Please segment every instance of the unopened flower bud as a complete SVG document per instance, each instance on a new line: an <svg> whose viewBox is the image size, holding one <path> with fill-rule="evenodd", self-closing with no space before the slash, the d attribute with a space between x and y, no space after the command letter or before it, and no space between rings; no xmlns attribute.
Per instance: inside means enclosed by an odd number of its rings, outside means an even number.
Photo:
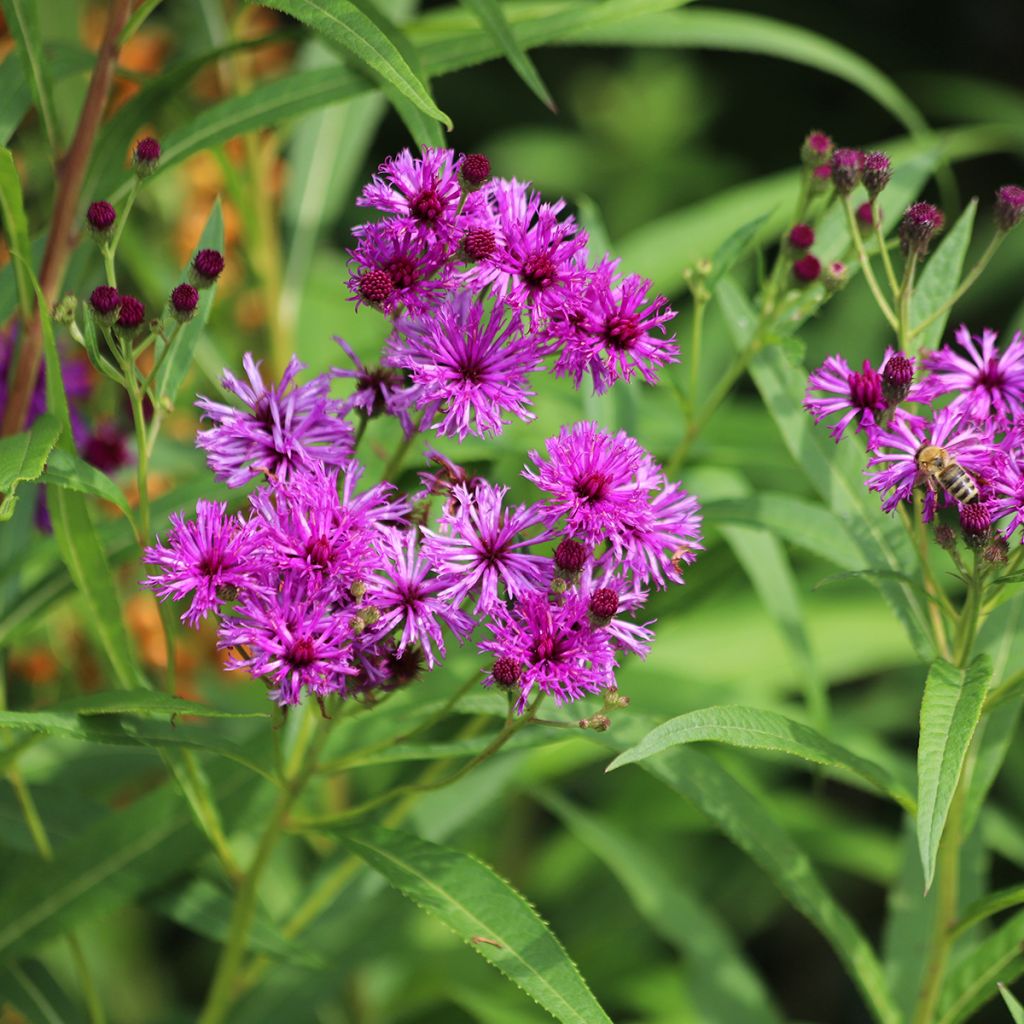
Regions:
<svg viewBox="0 0 1024 1024"><path fill-rule="evenodd" d="M556 596L560 596L566 593L569 588L569 583L565 577L560 575L556 575L552 579L550 586L550 593Z"/></svg>
<svg viewBox="0 0 1024 1024"><path fill-rule="evenodd" d="M832 171L830 165L824 164L813 169L809 181L809 185L811 194L819 194L827 190L831 184L832 180Z"/></svg>
<svg viewBox="0 0 1024 1024"><path fill-rule="evenodd" d="M386 270L379 269L370 269L358 277L357 288L361 297L367 304L380 309L395 288L391 277Z"/></svg>
<svg viewBox="0 0 1024 1024"><path fill-rule="evenodd" d="M120 311L115 326L116 333L121 336L130 338L136 336L146 319L145 309L141 301L130 295L122 295Z"/></svg>
<svg viewBox="0 0 1024 1024"><path fill-rule="evenodd" d="M959 508L961 526L965 543L974 550L982 550L988 543L992 519L990 511L984 501L967 504L961 504Z"/></svg>
<svg viewBox="0 0 1024 1024"><path fill-rule="evenodd" d="M350 585L348 589L351 596L357 601L361 600L365 594L367 589L365 582L361 580L355 580Z"/></svg>
<svg viewBox="0 0 1024 1024"><path fill-rule="evenodd" d="M174 287L170 297L170 311L172 316L181 323L191 320L195 315L199 298L197 289L190 284L184 283Z"/></svg>
<svg viewBox="0 0 1024 1024"><path fill-rule="evenodd" d="M225 583L217 585L216 594L219 599L224 602L228 602L233 601L238 597L239 589L235 584Z"/></svg>
<svg viewBox="0 0 1024 1024"><path fill-rule="evenodd" d="M465 260L469 262L478 262L488 258L493 254L496 248L496 242L493 230L487 228L475 227L469 229L463 237L461 248L461 252Z"/></svg>
<svg viewBox="0 0 1024 1024"><path fill-rule="evenodd" d="M852 192L861 179L864 162L864 155L861 151L850 148L842 148L836 150L832 155L830 163L832 174L832 180L837 193L845 196Z"/></svg>
<svg viewBox="0 0 1024 1024"><path fill-rule="evenodd" d="M629 706L630 702L630 698L622 694L615 688L611 688L603 691L604 703L606 709L621 709Z"/></svg>
<svg viewBox="0 0 1024 1024"><path fill-rule="evenodd" d="M459 173L463 184L468 191L473 191L480 188L490 180L491 174L491 165L489 160L485 155L477 153L466 154L461 163Z"/></svg>
<svg viewBox="0 0 1024 1024"><path fill-rule="evenodd" d="M934 532L936 541L941 548L948 551L953 551L956 546L956 534L952 527L945 524L940 523L935 526Z"/></svg>
<svg viewBox="0 0 1024 1024"><path fill-rule="evenodd" d="M912 252L919 256L927 255L930 242L934 235L942 230L944 223L944 215L932 204L925 202L917 202L908 207L899 228L899 235L904 256Z"/></svg>
<svg viewBox="0 0 1024 1024"><path fill-rule="evenodd" d="M810 132L805 138L801 148L801 159L804 165L810 168L816 168L828 164L834 149L833 141L830 136L823 132L815 130Z"/></svg>
<svg viewBox="0 0 1024 1024"><path fill-rule="evenodd" d="M1024 217L1024 188L1014 185L1006 185L999 188L996 193L996 203L994 214L998 228L1002 231L1008 231L1017 225Z"/></svg>
<svg viewBox="0 0 1024 1024"><path fill-rule="evenodd" d="M212 249L204 249L197 252L191 263L189 271L190 282L198 289L204 289L212 286L223 272L225 265L224 257L219 251Z"/></svg>
<svg viewBox="0 0 1024 1024"><path fill-rule="evenodd" d="M819 260L812 254L809 253L793 263L793 273L797 280L804 284L808 284L814 281L820 276L821 270L821 265Z"/></svg>
<svg viewBox="0 0 1024 1024"><path fill-rule="evenodd" d="M827 292L834 293L842 289L849 281L846 265L840 261L832 261L824 271L822 277L822 281Z"/></svg>
<svg viewBox="0 0 1024 1024"><path fill-rule="evenodd" d="M862 180L870 198L874 200L890 181L892 176L891 160L884 152L873 152L865 155L863 159Z"/></svg>
<svg viewBox="0 0 1024 1024"><path fill-rule="evenodd" d="M160 143L154 137L147 137L138 141L134 147L132 162L136 174L140 179L153 174L158 165L161 153Z"/></svg>
<svg viewBox="0 0 1024 1024"><path fill-rule="evenodd" d="M513 658L505 656L498 659L493 665L491 676L500 686L511 687L517 683L522 673L521 665Z"/></svg>
<svg viewBox="0 0 1024 1024"><path fill-rule="evenodd" d="M579 721L578 725L582 729L590 729L597 732L605 732L611 727L611 720L605 715L600 713Z"/></svg>
<svg viewBox="0 0 1024 1024"><path fill-rule="evenodd" d="M591 625L595 628L600 628L608 625L617 612L619 603L619 594L611 588L600 588L592 594L589 604L589 609Z"/></svg>
<svg viewBox="0 0 1024 1024"><path fill-rule="evenodd" d="M914 374L914 367L913 360L897 352L888 359L882 371L882 393L888 407L892 408L898 405L906 399L912 385Z"/></svg>
<svg viewBox="0 0 1024 1024"><path fill-rule="evenodd" d="M873 202L866 202L859 205L855 212L855 218L862 235L866 236L872 232L874 228L876 217L881 217L881 210L876 211Z"/></svg>
<svg viewBox="0 0 1024 1024"><path fill-rule="evenodd" d="M90 295L90 308L95 318L101 323L110 326L116 321L121 303L121 297L116 288L108 285L101 285L94 289Z"/></svg>
<svg viewBox="0 0 1024 1024"><path fill-rule="evenodd" d="M116 210L108 201L98 201L91 204L88 208L86 218L90 232L97 241L101 242L105 241L111 236L116 219Z"/></svg>
<svg viewBox="0 0 1024 1024"><path fill-rule="evenodd" d="M77 297L72 294L66 294L58 303L52 311L52 318L56 323L67 326L74 322L78 303Z"/></svg>
<svg viewBox="0 0 1024 1024"><path fill-rule="evenodd" d="M567 538L561 541L554 552L554 561L558 571L570 578L577 577L588 561L588 550L582 543Z"/></svg>
<svg viewBox="0 0 1024 1024"><path fill-rule="evenodd" d="M810 248L813 244L815 239L815 235L812 227L806 224L797 224L790 231L788 237L789 244L794 248L800 250L805 250Z"/></svg>
<svg viewBox="0 0 1024 1024"><path fill-rule="evenodd" d="M1004 565L1008 559L1009 546L1005 538L996 533L991 539L988 545L983 549L982 554L983 559L988 563L994 565Z"/></svg>

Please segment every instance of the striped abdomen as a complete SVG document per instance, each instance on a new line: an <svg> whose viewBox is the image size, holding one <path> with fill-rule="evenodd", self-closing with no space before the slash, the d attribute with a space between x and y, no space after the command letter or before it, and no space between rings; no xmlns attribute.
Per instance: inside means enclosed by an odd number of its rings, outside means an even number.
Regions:
<svg viewBox="0 0 1024 1024"><path fill-rule="evenodd" d="M961 467L957 463L952 463L944 468L937 474L939 482L957 501L966 504L977 502L979 498L979 491L973 478Z"/></svg>

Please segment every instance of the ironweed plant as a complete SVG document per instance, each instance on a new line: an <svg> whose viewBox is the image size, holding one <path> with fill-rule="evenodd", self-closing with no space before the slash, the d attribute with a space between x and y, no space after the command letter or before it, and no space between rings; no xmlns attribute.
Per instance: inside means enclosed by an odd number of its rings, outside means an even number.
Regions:
<svg viewBox="0 0 1024 1024"><path fill-rule="evenodd" d="M1015 737L1024 697L1024 652L1017 641L1024 582L1024 338L969 305L997 270L1019 260L1024 188L1001 185L976 232L977 199L960 206L949 160L1020 147L1005 125L934 131L891 79L826 38L740 11L572 0L551 9L480 0L416 15L410 6L280 0L262 7L196 3L202 33L187 33L170 3L105 4L98 52L60 45L33 3L2 0L9 41L0 69L0 200L7 260L0 271L0 755L5 868L0 885L0 1021L344 1021L773 1024L786 1020L935 1024L1024 1018L1009 987L1024 971L1024 889L1007 870L1024 865ZM525 47L563 42L752 50L828 68L883 104L909 131L880 149L841 147L815 129L782 175L731 189L614 242L585 189L533 184L543 147L526 134L460 147L430 79L499 55L553 112L552 95ZM400 143L371 146L388 103L402 122ZM921 197L934 177L943 208Z"/></svg>

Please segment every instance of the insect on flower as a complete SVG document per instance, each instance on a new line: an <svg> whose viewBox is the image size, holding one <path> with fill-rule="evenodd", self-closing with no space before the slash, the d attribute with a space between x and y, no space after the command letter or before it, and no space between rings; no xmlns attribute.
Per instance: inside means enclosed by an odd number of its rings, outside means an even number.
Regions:
<svg viewBox="0 0 1024 1024"><path fill-rule="evenodd" d="M920 471L929 481L933 481L940 486L959 502L965 504L976 503L979 499L978 485L968 472L962 468L953 456L944 448L934 445L925 445L917 452L916 459Z"/></svg>

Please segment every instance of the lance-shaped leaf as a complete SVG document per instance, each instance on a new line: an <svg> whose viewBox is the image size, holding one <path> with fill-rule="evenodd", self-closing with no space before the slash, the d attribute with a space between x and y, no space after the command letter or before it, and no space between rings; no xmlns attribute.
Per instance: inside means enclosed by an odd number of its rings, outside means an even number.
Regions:
<svg viewBox="0 0 1024 1024"><path fill-rule="evenodd" d="M4 147L0 147L0 219L8 246L11 250L13 270L17 288L18 302L23 322L27 323L30 319L33 306L33 286L31 276L31 252L21 186L11 151Z"/></svg>
<svg viewBox="0 0 1024 1024"><path fill-rule="evenodd" d="M694 742L715 741L742 748L779 752L816 764L854 775L875 790L893 799L909 811L914 811L914 799L904 786L880 765L857 755L830 740L814 729L775 712L739 706L718 706L695 711L673 718L654 729L637 744L616 757L608 767L608 771L643 760L668 748Z"/></svg>
<svg viewBox="0 0 1024 1024"><path fill-rule="evenodd" d="M60 423L53 415L45 414L35 420L29 430L0 440L0 522L11 519L17 501L16 490L19 483L29 482L39 478L60 434Z"/></svg>
<svg viewBox="0 0 1024 1024"><path fill-rule="evenodd" d="M39 24L39 6L35 0L0 0L9 30L16 41L18 54L25 70L35 104L45 131L53 159L58 159L60 147L53 100L49 66L43 57Z"/></svg>
<svg viewBox="0 0 1024 1024"><path fill-rule="evenodd" d="M934 878L938 848L969 747L979 720L992 669L990 658L984 655L976 658L966 672L940 658L933 662L926 680L920 715L920 733L918 757L918 839L927 892Z"/></svg>
<svg viewBox="0 0 1024 1024"><path fill-rule="evenodd" d="M1024 1006L1020 1002L1004 984L1000 982L997 987L1008 1009L1015 1024L1024 1024Z"/></svg>
<svg viewBox="0 0 1024 1024"><path fill-rule="evenodd" d="M77 456L63 450L57 450L51 455L42 478L44 484L62 487L83 494L87 494L101 498L117 506L124 515L131 520L132 513L125 494L106 474Z"/></svg>
<svg viewBox="0 0 1024 1024"><path fill-rule="evenodd" d="M340 839L405 895L442 922L564 1024L611 1024L609 1020L558 940L528 902L485 864L465 853L431 843L407 833L371 826L341 831Z"/></svg>

